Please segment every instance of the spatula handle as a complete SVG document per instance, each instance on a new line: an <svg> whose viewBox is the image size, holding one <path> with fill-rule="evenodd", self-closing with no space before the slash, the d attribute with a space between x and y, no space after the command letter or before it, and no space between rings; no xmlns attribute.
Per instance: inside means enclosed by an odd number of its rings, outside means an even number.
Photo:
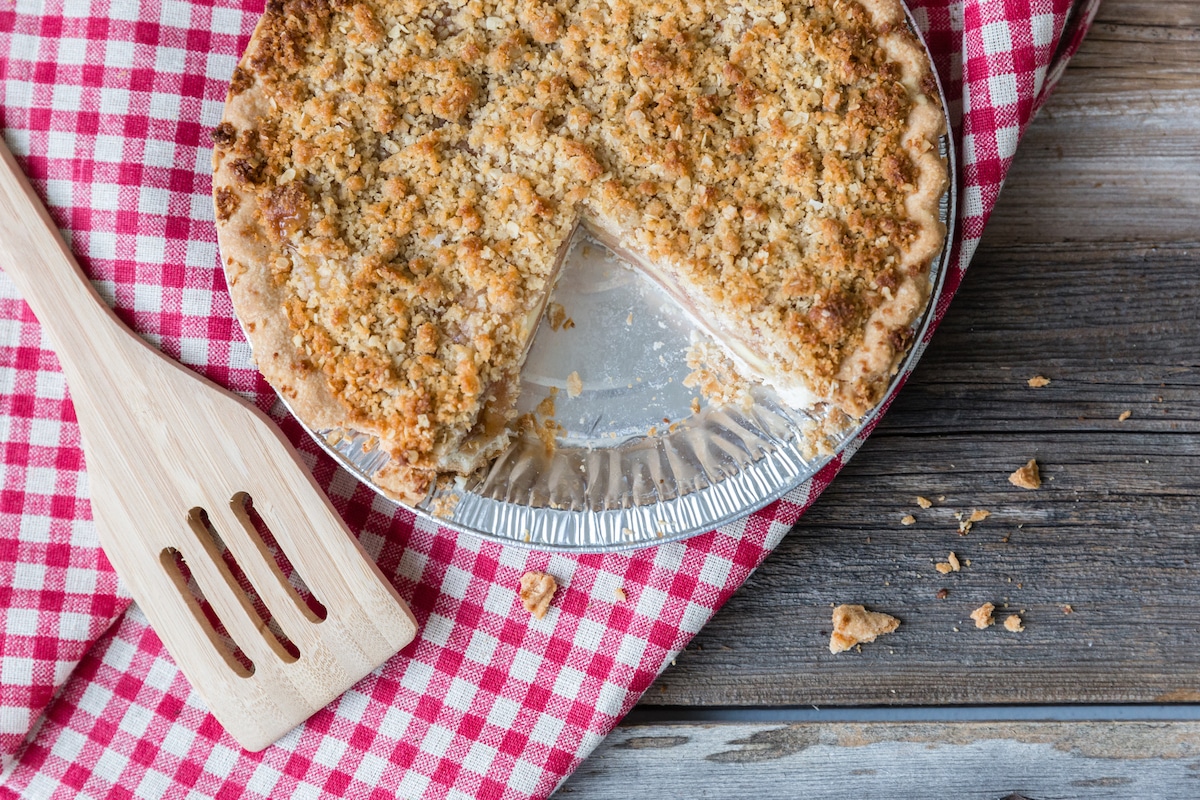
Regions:
<svg viewBox="0 0 1200 800"><path fill-rule="evenodd" d="M0 266L12 279L50 337L74 391L78 388L72 377L78 366L102 363L115 346L122 346L132 335L97 293L61 235L56 225L4 142L0 140Z"/></svg>

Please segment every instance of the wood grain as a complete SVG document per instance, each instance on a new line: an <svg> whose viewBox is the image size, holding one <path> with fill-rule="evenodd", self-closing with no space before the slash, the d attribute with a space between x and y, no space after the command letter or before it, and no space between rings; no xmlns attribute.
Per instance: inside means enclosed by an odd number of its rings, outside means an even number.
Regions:
<svg viewBox="0 0 1200 800"><path fill-rule="evenodd" d="M1056 800L1060 798L1181 800L1195 797L1200 766L1200 723L1007 723L904 724L678 725L632 726L612 734L558 792L557 797L596 800L628 800L631 794L668 800L697 797L738 800L751 796L821 798L857 797L924 800L932 798Z"/></svg>
<svg viewBox="0 0 1200 800"><path fill-rule="evenodd" d="M1200 632L1193 622L1200 589L1200 283L1197 277L1200 204L1200 7L1196 3L1105 0L1094 29L1022 146L982 247L955 302L918 369L875 435L788 538L651 689L642 702L667 705L898 704L1200 701ZM857 652L829 656L830 605L857 602L900 617L900 630ZM1022 613L1024 633L975 629L967 615L985 600ZM1036 493L1009 486L1006 475L1035 456L1043 468L1046 485ZM988 509L993 515L960 538L954 513ZM952 550L972 565L945 577L933 569ZM1052 379L1044 389L1028 388L1027 379L1039 374ZM926 512L914 503L918 494L940 501ZM913 527L899 524L906 513L918 519Z"/></svg>

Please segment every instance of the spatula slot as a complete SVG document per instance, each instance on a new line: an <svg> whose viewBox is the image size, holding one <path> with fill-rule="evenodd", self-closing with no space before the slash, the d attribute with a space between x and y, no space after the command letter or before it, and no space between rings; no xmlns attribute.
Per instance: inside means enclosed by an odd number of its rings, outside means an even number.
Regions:
<svg viewBox="0 0 1200 800"><path fill-rule="evenodd" d="M231 506L233 512L241 519L249 537L255 542L263 556L265 562L272 565L281 585L301 613L310 621L315 623L325 620L328 612L325 606L313 593L299 571L293 564L265 521L255 508L252 496L245 492L239 492L232 497Z"/></svg>
<svg viewBox="0 0 1200 800"><path fill-rule="evenodd" d="M278 621L271 612L260 593L241 567L233 553L212 524L205 509L196 507L189 512L189 524L200 543L226 575L228 581L233 589L240 592L249 603L248 610L255 626L266 639L268 645L276 645L271 648L285 663L294 663L300 656L300 650L284 632Z"/></svg>
<svg viewBox="0 0 1200 800"><path fill-rule="evenodd" d="M254 665L230 634L194 579L182 555L176 548L166 547L160 553L160 562L179 591L182 598L196 621L231 670L240 677L249 677L255 673Z"/></svg>

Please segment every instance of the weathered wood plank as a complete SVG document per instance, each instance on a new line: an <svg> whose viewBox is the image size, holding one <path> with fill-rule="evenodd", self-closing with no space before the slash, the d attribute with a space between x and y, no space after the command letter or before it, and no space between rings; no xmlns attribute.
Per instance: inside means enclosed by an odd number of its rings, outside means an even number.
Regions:
<svg viewBox="0 0 1200 800"><path fill-rule="evenodd" d="M1200 167L1200 4L1106 0L1098 26L1024 146L975 264L915 375L871 440L785 542L649 692L643 702L668 705L883 704L1200 701L1200 634L1192 620L1200 583L1200 262L1200 190L1193 179ZM829 606L858 601L902 618L900 630L855 654L828 655ZM1025 633L974 629L967 614L985 600L1023 611ZM1033 456L1043 465L1047 485L1036 493L1013 488L1006 475ZM953 513L979 508L994 515L959 538ZM952 549L972 565L943 577L932 566ZM926 512L914 505L916 494L945 500ZM1052 384L1033 390L1024 382L1039 373ZM1147 131L1163 132L1162 145L1147 146ZM899 525L912 512L918 524Z"/></svg>
<svg viewBox="0 0 1200 800"><path fill-rule="evenodd" d="M1197 797L1200 774L1200 723L1027 723L876 724L712 725L664 725L623 727L610 736L555 795L603 800L627 800L632 794L654 798L727 798L739 800L749 796L803 798L885 797L897 800L947 797L998 800L1014 794L1033 800L1087 797L1091 800L1140 797L1172 800Z"/></svg>

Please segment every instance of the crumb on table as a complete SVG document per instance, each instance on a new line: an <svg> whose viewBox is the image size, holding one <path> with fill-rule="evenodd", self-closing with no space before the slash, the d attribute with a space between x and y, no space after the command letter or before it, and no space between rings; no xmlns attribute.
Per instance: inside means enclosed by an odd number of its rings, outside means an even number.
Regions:
<svg viewBox="0 0 1200 800"><path fill-rule="evenodd" d="M900 519L901 525L906 525L906 526L915 524L916 520L913 515L906 515Z"/></svg>
<svg viewBox="0 0 1200 800"><path fill-rule="evenodd" d="M993 614L995 607L993 603L988 602L971 612L970 617L974 620L975 624L978 629L985 629L994 624L995 620Z"/></svg>
<svg viewBox="0 0 1200 800"><path fill-rule="evenodd" d="M1049 385L1051 380L1041 375L1038 375L1031 378L1027 381L1028 386L1035 388L1040 388Z"/></svg>
<svg viewBox="0 0 1200 800"><path fill-rule="evenodd" d="M628 598L626 591L623 587L616 587L614 590L614 596L617 602L626 602Z"/></svg>
<svg viewBox="0 0 1200 800"><path fill-rule="evenodd" d="M849 649L859 644L873 642L877 636L895 631L901 621L884 613L867 611L862 605L850 605L844 604L835 608L832 615L833 627L829 647L831 653L835 654Z"/></svg>
<svg viewBox="0 0 1200 800"><path fill-rule="evenodd" d="M1009 482L1015 486L1026 489L1033 490L1039 489L1042 483L1040 476L1040 471L1036 459L1030 459L1026 464L1012 473L1009 477Z"/></svg>
<svg viewBox="0 0 1200 800"><path fill-rule="evenodd" d="M917 496L916 501L919 506L923 509L927 509L932 506L932 502L928 499L922 496Z"/></svg>
<svg viewBox="0 0 1200 800"><path fill-rule="evenodd" d="M521 578L519 596L525 609L537 619L543 618L546 614L554 594L558 588L555 579L549 574L536 571L528 571Z"/></svg>
<svg viewBox="0 0 1200 800"><path fill-rule="evenodd" d="M1132 415L1132 411L1128 410L1124 410L1118 417L1118 421L1122 422L1128 420Z"/></svg>
<svg viewBox="0 0 1200 800"><path fill-rule="evenodd" d="M1016 614L1012 614L1007 617L1004 622L1004 627L1011 632L1021 632L1025 629L1022 623L1020 616Z"/></svg>

